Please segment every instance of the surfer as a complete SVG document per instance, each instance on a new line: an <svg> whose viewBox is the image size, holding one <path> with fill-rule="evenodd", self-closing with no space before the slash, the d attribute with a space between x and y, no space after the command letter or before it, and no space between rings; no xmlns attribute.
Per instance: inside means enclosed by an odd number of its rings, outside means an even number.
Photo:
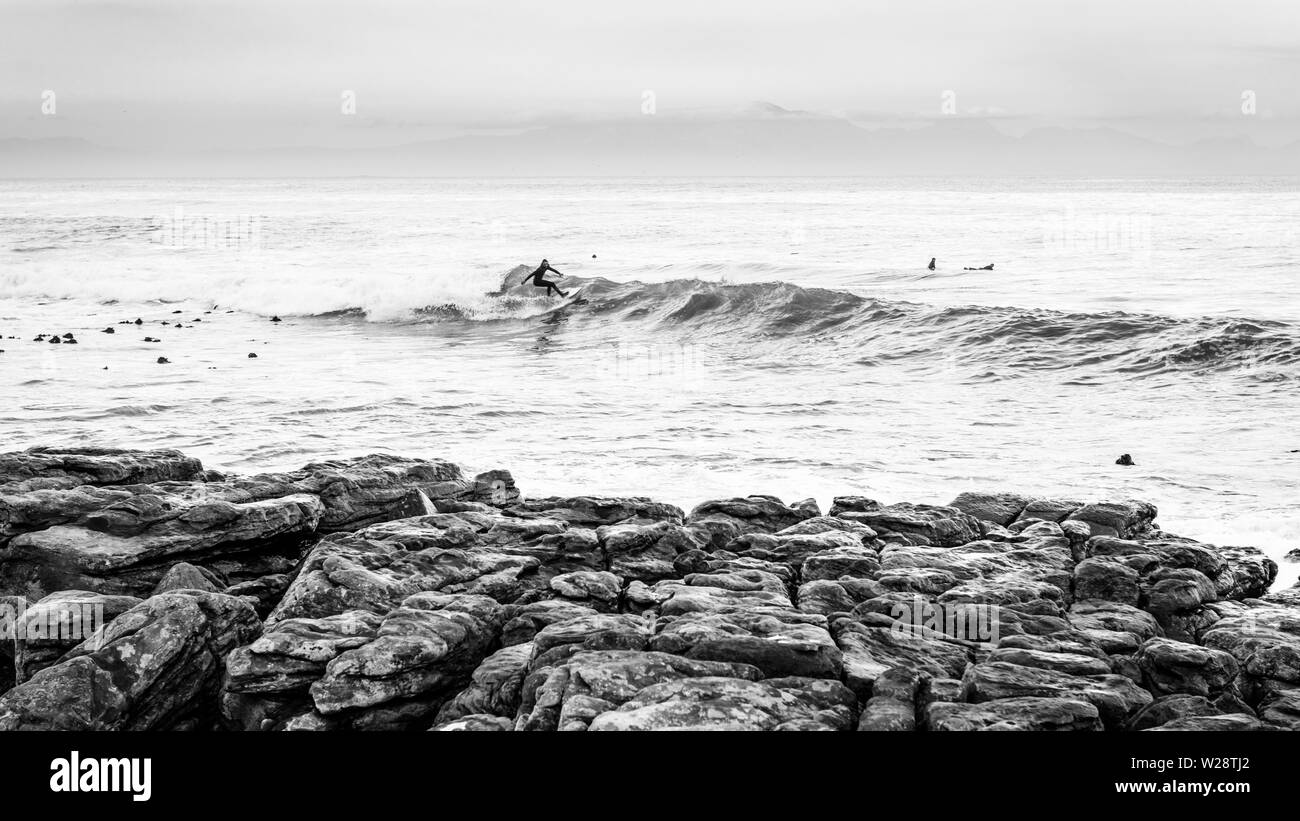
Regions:
<svg viewBox="0 0 1300 821"><path fill-rule="evenodd" d="M932 258L929 263L928 268L930 271L934 271L936 268L936 258Z"/></svg>
<svg viewBox="0 0 1300 821"><path fill-rule="evenodd" d="M557 293L562 297L566 297L568 294L557 287L555 283L549 281L543 278L546 272L553 272L560 276L564 276L562 273L550 266L548 260L543 259L540 266L525 278L521 284L526 284L530 283L536 287L546 287L548 297L552 291Z"/></svg>

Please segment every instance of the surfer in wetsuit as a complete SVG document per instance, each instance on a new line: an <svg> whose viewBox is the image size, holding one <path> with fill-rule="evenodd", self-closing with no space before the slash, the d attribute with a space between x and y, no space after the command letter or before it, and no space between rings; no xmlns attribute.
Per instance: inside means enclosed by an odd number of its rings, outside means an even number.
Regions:
<svg viewBox="0 0 1300 821"><path fill-rule="evenodd" d="M555 283L548 281L543 278L546 272L553 272L560 276L564 276L562 273L550 266L549 262L545 259L543 259L540 266L525 278L521 284L526 284L530 283L536 287L546 287L548 297L552 291L557 293L562 297L566 297L567 293L559 289Z"/></svg>

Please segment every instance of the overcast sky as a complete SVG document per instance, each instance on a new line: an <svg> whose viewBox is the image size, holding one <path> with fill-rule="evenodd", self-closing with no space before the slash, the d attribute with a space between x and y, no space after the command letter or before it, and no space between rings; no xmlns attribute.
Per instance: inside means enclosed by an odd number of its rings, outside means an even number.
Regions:
<svg viewBox="0 0 1300 821"><path fill-rule="evenodd" d="M574 117L637 116L645 89L654 91L661 116L739 108L753 100L842 115L864 123L924 120L939 115L944 90L952 90L960 113L997 117L1006 127L1105 120L1178 134L1241 126L1241 92L1254 90L1258 115L1250 127L1294 136L1300 117L1300 18L1294 0L1098 0L1065 3L994 0L979 2L830 2L826 0L658 0L651 2L480 0L212 0L0 0L0 136L82 136L121 143L175 138L244 145L355 140L363 132L380 141L434 136L467 126L496 127ZM338 117L342 90L355 91L358 117ZM57 118L41 117L41 93L56 92Z"/></svg>

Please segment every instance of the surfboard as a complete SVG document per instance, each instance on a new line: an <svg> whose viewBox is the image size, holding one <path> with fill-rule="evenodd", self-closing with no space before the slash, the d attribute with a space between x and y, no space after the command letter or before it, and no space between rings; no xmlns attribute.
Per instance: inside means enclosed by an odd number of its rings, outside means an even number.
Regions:
<svg viewBox="0 0 1300 821"><path fill-rule="evenodd" d="M588 304L588 300L582 297L580 285L569 292L567 297L565 297L563 302L559 303L556 308L560 308L584 305Z"/></svg>

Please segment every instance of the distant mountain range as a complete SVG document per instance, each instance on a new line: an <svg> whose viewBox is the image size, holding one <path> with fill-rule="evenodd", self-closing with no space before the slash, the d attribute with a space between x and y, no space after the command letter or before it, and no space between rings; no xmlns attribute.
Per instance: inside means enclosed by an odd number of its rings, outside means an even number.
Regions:
<svg viewBox="0 0 1300 821"><path fill-rule="evenodd" d="M914 128L865 128L841 118L783 109L771 104L757 104L728 117L690 118L661 116L554 124L504 136L471 135L373 148L272 147L237 151L135 150L99 145L80 139L0 139L0 177L355 176L772 176L780 175L1161 177L1300 174L1300 140L1277 148L1261 147L1246 137L1170 145L1107 128L1039 128L1019 137L1007 136L985 119L957 117Z"/></svg>

